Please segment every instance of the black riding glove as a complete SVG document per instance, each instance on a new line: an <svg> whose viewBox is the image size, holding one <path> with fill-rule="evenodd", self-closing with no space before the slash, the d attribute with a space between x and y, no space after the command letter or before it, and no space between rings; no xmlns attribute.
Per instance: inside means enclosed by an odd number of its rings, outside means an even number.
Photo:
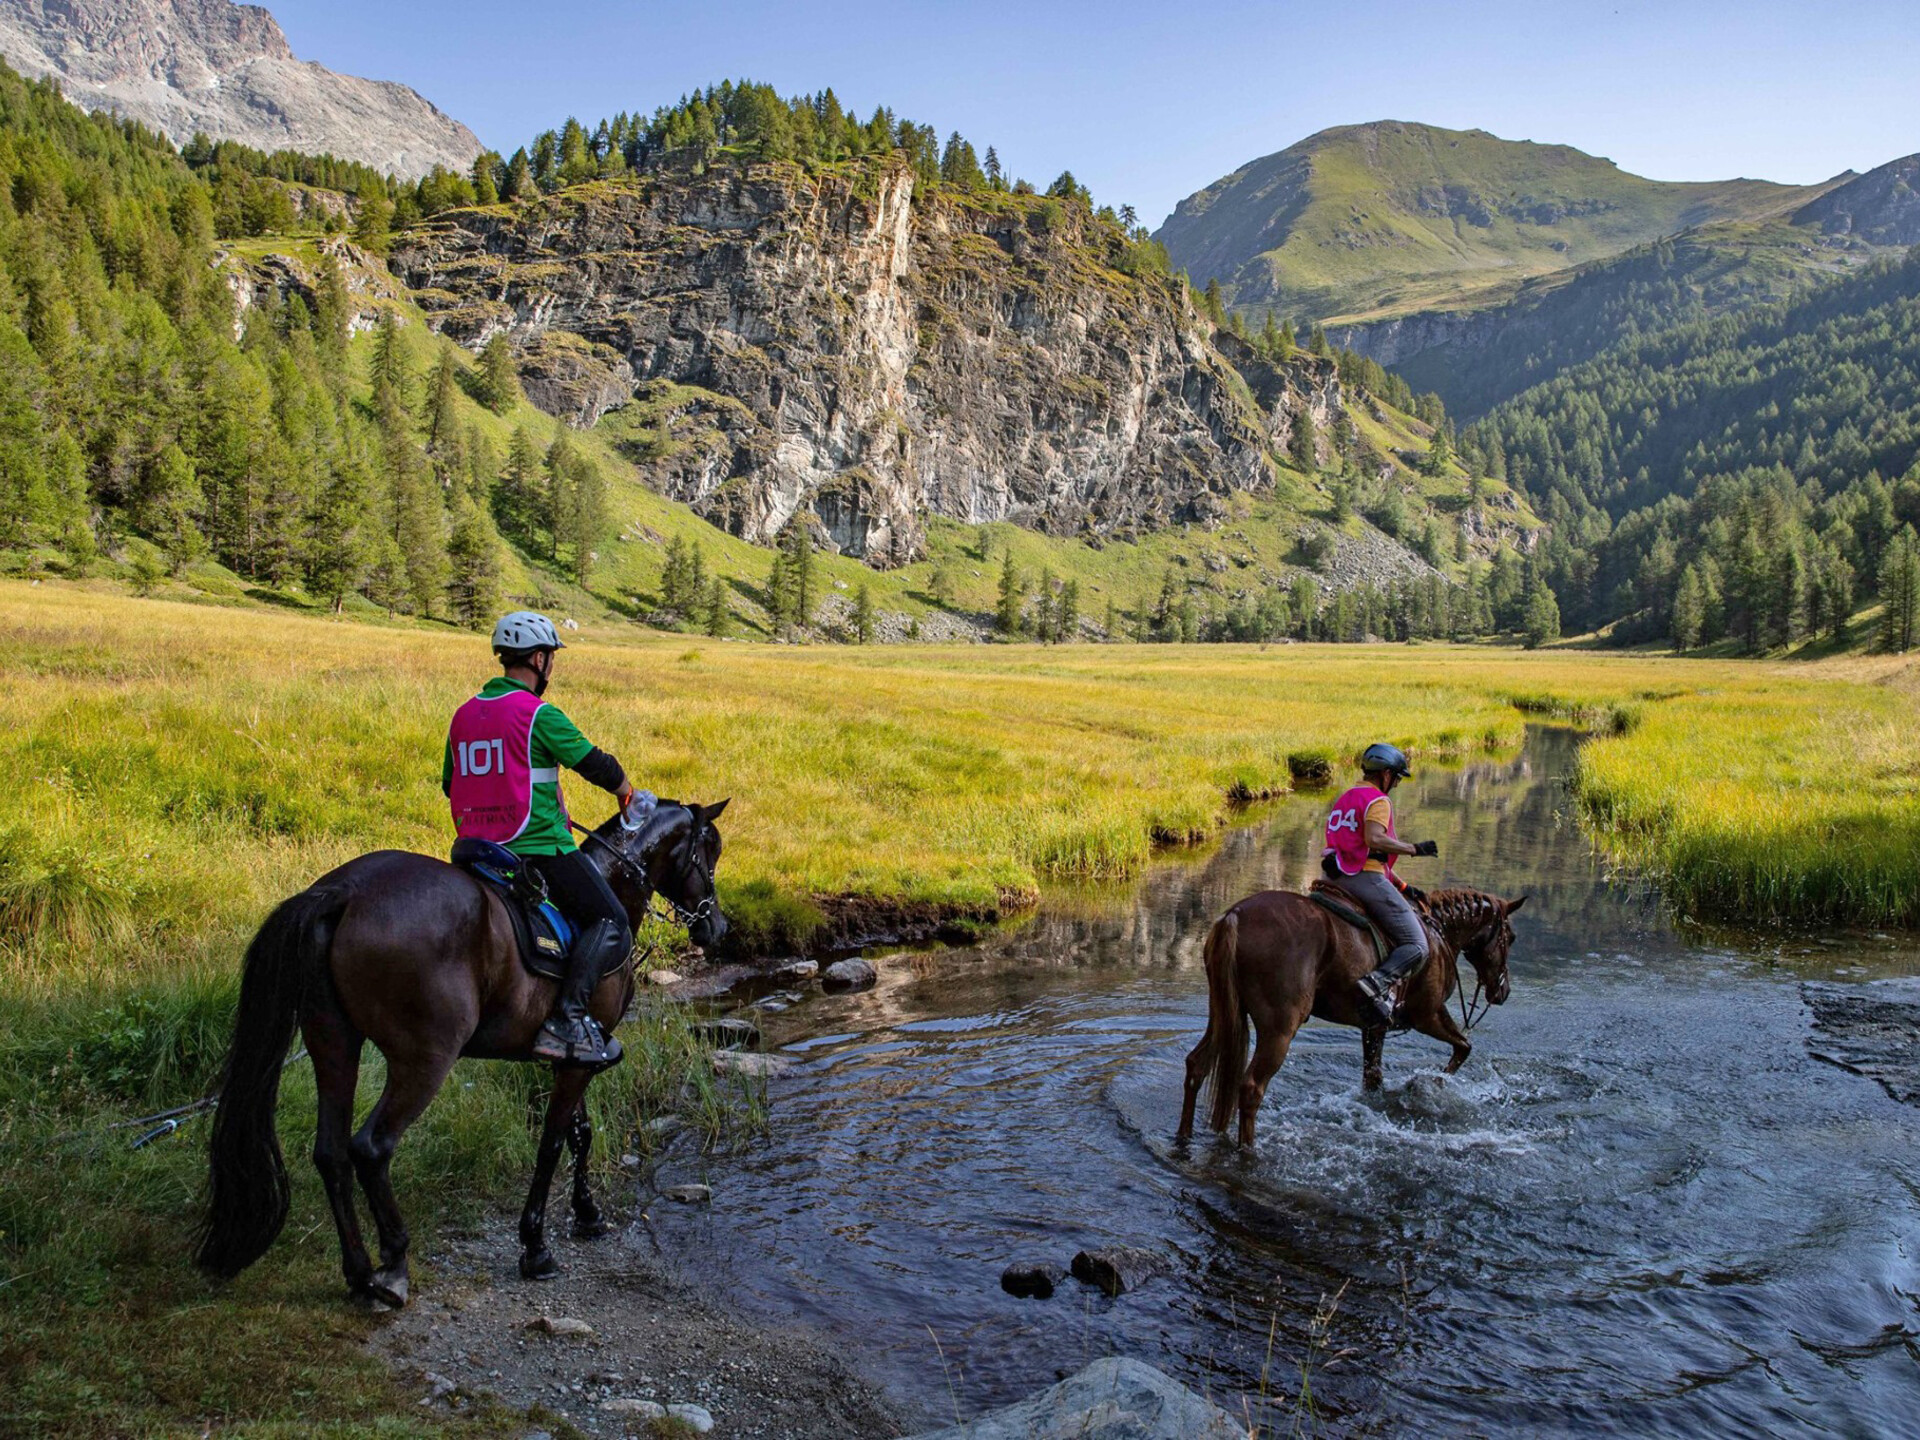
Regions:
<svg viewBox="0 0 1920 1440"><path fill-rule="evenodd" d="M1416 843L1414 847L1414 855L1421 857L1432 858L1437 857L1438 853L1437 841L1427 840Z"/></svg>
<svg viewBox="0 0 1920 1440"><path fill-rule="evenodd" d="M1427 898L1426 892L1412 885L1402 885L1400 892L1405 899L1411 904L1420 905L1425 903Z"/></svg>

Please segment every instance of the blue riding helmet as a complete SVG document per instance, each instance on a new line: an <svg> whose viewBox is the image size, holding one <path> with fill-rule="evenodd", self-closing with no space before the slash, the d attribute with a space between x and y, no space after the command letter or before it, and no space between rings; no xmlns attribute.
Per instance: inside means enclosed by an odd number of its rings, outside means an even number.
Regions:
<svg viewBox="0 0 1920 1440"><path fill-rule="evenodd" d="M1394 745L1380 742L1369 746L1360 758L1360 767L1364 773L1384 771L1405 779L1410 779L1409 761L1404 752Z"/></svg>

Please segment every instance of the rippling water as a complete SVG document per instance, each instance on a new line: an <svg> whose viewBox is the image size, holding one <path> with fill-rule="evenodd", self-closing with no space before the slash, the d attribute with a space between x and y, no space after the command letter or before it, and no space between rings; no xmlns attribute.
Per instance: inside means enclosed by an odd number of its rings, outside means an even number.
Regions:
<svg viewBox="0 0 1920 1440"><path fill-rule="evenodd" d="M1799 981L1920 972L1913 946L1881 937L1708 936L1677 931L1644 886L1606 874L1566 811L1572 737L1539 729L1518 761L1430 772L1402 793L1403 830L1440 840L1443 860L1408 873L1534 897L1515 922L1514 997L1478 1027L1475 1054L1458 1077L1440 1077L1446 1047L1416 1036L1389 1041L1385 1095L1361 1094L1358 1032L1310 1023L1270 1088L1252 1153L1208 1137L1175 1147L1182 1060L1205 1024L1201 941L1216 914L1253 889L1304 884L1317 846L1319 803L1288 802L1199 859L1173 861L1126 891L1058 895L1025 927L977 948L879 957L880 986L858 997L819 997L763 1020L768 1041L801 1063L773 1086L773 1135L735 1157L676 1157L671 1169L713 1181L711 1210L654 1207L666 1250L741 1301L822 1327L930 1423L1019 1397L1104 1354L1139 1356L1274 1428L1332 1434L1747 1433L1920 1434L1920 1115L1864 1079L1810 1058ZM1112 1301L1072 1283L1051 1301L1013 1300L997 1288L1003 1265L1102 1243L1147 1246L1170 1259L1169 1274Z"/></svg>

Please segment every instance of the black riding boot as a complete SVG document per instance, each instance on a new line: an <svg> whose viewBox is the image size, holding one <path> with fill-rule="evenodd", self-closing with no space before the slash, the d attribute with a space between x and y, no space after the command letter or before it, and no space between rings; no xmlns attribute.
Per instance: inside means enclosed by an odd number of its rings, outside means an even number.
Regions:
<svg viewBox="0 0 1920 1440"><path fill-rule="evenodd" d="M1397 983L1413 971L1424 957L1421 946L1409 944L1396 947L1376 970L1360 978L1359 986L1372 1002L1386 1023L1391 1024L1395 1022L1397 1009L1393 992Z"/></svg>
<svg viewBox="0 0 1920 1440"><path fill-rule="evenodd" d="M617 1063L624 1053L618 1040L605 1035L586 1009L600 977L617 962L622 930L615 922L603 919L586 928L576 939L569 953L567 975L560 987L555 1015L544 1023L533 1045L533 1056L559 1064L582 1065L599 1068Z"/></svg>

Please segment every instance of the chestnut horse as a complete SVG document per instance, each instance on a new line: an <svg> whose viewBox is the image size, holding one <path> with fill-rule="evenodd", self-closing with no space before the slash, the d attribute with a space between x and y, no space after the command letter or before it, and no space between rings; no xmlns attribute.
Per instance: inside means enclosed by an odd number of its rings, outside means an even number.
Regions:
<svg viewBox="0 0 1920 1440"><path fill-rule="evenodd" d="M313 1154L337 1228L345 1279L353 1295L400 1307L408 1299L408 1236L388 1175L395 1148L462 1056L527 1061L535 1035L555 1004L556 983L533 975L524 967L504 900L465 870L424 855L384 850L351 860L276 908L251 943L245 959L236 1021L210 1144L210 1190L196 1245L198 1264L227 1278L259 1259L281 1230L289 1208L289 1183L274 1124L281 1070L297 1023L317 1079L318 1116ZM713 884L722 841L713 823L726 805L663 803L639 833L628 833L614 816L589 835L583 854L601 870L636 928L657 893L667 899L697 945L716 945L728 930ZM592 1070L558 1066L520 1227L522 1276L547 1279L559 1270L544 1240L547 1196L563 1144L573 1152L575 1234L606 1233L588 1186L587 1165L592 1136L583 1097ZM362 1045L370 1039L386 1060L386 1085L358 1133L351 1130ZM591 996L590 1013L610 1033L635 992L631 964L604 975ZM378 1231L380 1263L376 1271L359 1230L353 1193L356 1175Z"/></svg>
<svg viewBox="0 0 1920 1440"><path fill-rule="evenodd" d="M1198 1094L1211 1072L1214 1087L1210 1123L1216 1133L1224 1131L1237 1102L1240 1144L1253 1144L1255 1117L1269 1081L1284 1062L1293 1037L1309 1016L1362 1029L1364 1084L1367 1090L1380 1089L1383 1042L1388 1028L1356 982L1377 964L1370 936L1300 893L1267 890L1239 902L1212 926L1203 949L1209 989L1209 1021L1204 1036L1187 1058L1184 1103L1177 1138L1191 1136ZM1472 1044L1446 1008L1456 988L1456 956L1469 960L1490 1003L1503 1004L1511 993L1506 961L1514 935L1508 918L1525 903L1525 895L1511 902L1470 888L1430 893L1421 908L1430 934L1429 963L1407 983L1399 1012L1408 1027L1453 1045L1445 1073L1455 1073L1470 1054ZM1247 1052L1249 1017L1258 1031L1250 1065Z"/></svg>

